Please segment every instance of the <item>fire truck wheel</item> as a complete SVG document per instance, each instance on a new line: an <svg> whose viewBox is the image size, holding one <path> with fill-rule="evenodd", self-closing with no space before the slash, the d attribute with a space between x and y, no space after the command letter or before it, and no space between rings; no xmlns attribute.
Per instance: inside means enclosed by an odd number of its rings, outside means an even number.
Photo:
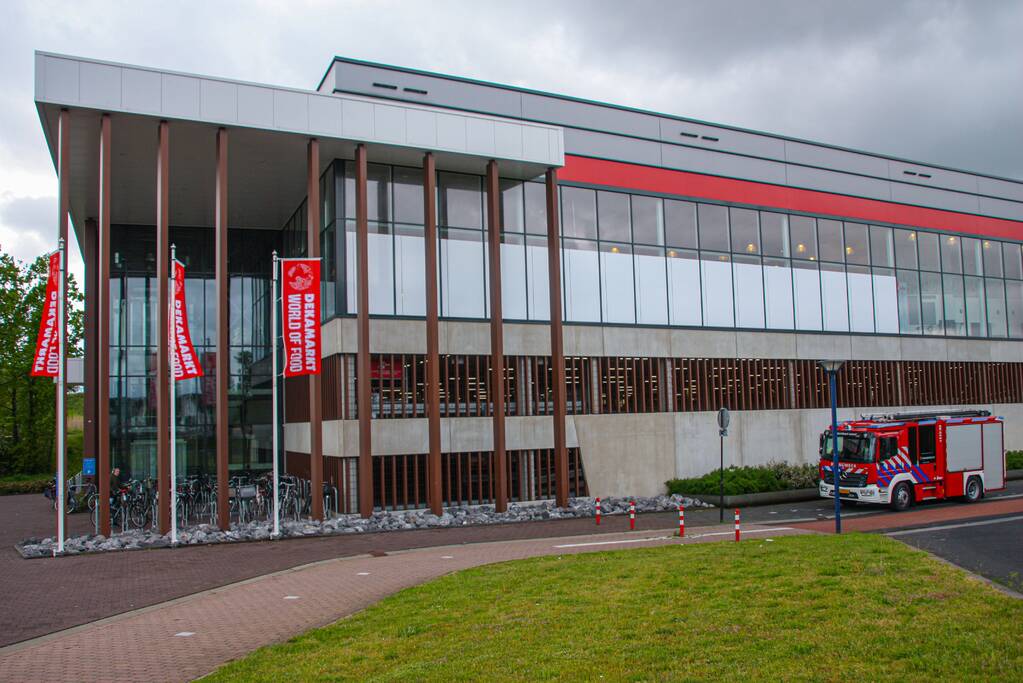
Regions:
<svg viewBox="0 0 1023 683"><path fill-rule="evenodd" d="M912 500L912 491L907 483L904 482L897 485L892 493L891 504L891 508L896 511L904 511L910 507Z"/></svg>
<svg viewBox="0 0 1023 683"><path fill-rule="evenodd" d="M982 496L982 485L978 477L972 477L967 481L964 498L966 502L970 503L977 502Z"/></svg>

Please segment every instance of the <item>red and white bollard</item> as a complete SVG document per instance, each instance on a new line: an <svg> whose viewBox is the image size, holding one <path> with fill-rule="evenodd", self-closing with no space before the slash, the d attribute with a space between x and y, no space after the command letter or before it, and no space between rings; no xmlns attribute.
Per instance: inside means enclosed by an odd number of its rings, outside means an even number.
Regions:
<svg viewBox="0 0 1023 683"><path fill-rule="evenodd" d="M598 496L595 501L595 513L596 525L600 526L601 520L601 501Z"/></svg>
<svg viewBox="0 0 1023 683"><path fill-rule="evenodd" d="M735 517L734 515L735 523L735 541L740 543L740 513L739 509L735 509Z"/></svg>
<svg viewBox="0 0 1023 683"><path fill-rule="evenodd" d="M635 502L630 500L630 507L629 511L630 521L630 530L635 530Z"/></svg>
<svg viewBox="0 0 1023 683"><path fill-rule="evenodd" d="M680 504L678 507L679 519L679 534L680 538L684 537L685 531L684 510L684 506Z"/></svg>

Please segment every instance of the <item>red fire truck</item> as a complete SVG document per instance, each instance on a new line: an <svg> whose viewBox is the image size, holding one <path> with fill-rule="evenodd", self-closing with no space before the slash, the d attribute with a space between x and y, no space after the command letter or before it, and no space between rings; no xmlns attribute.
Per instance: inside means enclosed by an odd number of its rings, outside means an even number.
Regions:
<svg viewBox="0 0 1023 683"><path fill-rule="evenodd" d="M915 502L960 497L969 502L976 502L988 491L1004 489L1005 465L1003 430L1003 418L990 415L989 411L965 410L961 411L900 413L884 415L864 415L859 419L838 424L839 476L839 496L841 500L889 505L896 510L904 510ZM834 497L833 441L828 429L821 435L819 472L820 478L819 491L822 498Z"/></svg>

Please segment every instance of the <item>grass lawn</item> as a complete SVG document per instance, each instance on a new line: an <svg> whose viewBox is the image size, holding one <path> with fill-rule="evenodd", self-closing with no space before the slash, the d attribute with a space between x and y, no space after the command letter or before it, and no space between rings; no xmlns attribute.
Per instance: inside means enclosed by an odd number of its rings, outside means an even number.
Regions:
<svg viewBox="0 0 1023 683"><path fill-rule="evenodd" d="M1023 680L1023 602L1006 596L956 570L884 536L852 534L841 536L799 536L767 541L691 545L524 560L463 571L401 592L356 615L228 664L209 678L214 681L369 680L373 681L464 680L920 680Z"/></svg>

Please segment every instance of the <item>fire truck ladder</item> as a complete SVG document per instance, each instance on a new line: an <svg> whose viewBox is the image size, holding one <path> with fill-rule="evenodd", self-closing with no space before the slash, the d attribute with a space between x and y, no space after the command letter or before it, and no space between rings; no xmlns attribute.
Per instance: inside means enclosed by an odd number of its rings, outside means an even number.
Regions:
<svg viewBox="0 0 1023 683"><path fill-rule="evenodd" d="M911 412L888 414L881 414L861 415L861 419L884 422L916 421L930 419L935 419L941 417L950 417L954 418L963 417L988 417L992 414L987 410L960 410L956 411L935 411Z"/></svg>

